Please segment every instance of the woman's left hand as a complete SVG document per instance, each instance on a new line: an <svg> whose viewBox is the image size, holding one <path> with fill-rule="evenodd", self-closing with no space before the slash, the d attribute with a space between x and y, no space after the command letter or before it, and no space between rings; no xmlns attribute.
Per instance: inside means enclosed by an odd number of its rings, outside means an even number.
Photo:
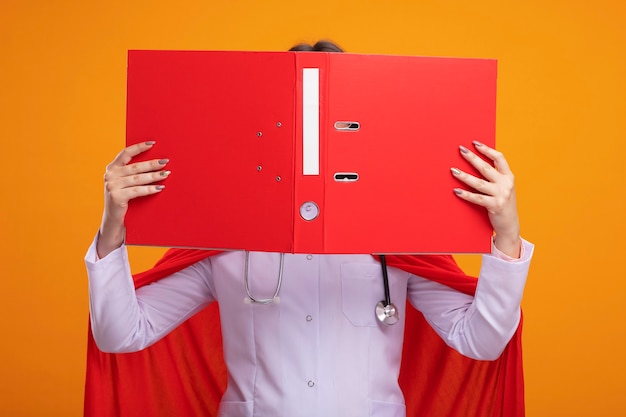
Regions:
<svg viewBox="0 0 626 417"><path fill-rule="evenodd" d="M476 177L455 167L451 169L453 175L474 190L471 191L455 188L454 192L459 198L486 208L492 226L495 232L494 243L498 250L513 258L519 258L521 249L520 226L517 209L514 177L502 153L479 142L473 141L475 150L493 162L493 166L467 148L460 146L461 155L481 174L483 178Z"/></svg>

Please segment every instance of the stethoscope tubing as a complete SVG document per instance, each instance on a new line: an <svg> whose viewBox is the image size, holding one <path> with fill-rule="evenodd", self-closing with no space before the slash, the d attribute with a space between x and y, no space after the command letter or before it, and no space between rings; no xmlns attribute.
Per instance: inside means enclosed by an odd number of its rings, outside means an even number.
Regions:
<svg viewBox="0 0 626 417"><path fill-rule="evenodd" d="M389 286L388 272L387 268L386 259L385 255L379 255L382 270L384 287L384 294L385 298L384 300L386 305L391 305L390 291Z"/></svg>
<svg viewBox="0 0 626 417"><path fill-rule="evenodd" d="M284 253L280 253L280 261L279 274L277 283L275 291L271 298L262 299L254 297L250 289L249 284L249 275L250 253L249 251L245 251L245 264L244 281L244 285L247 297L244 301L251 302L257 304L265 305L277 302L279 293L282 285L283 274L284 264Z"/></svg>
<svg viewBox="0 0 626 417"><path fill-rule="evenodd" d="M378 303L375 308L375 313L378 319L383 323L387 325L391 325L397 323L399 319L398 311L395 305L391 302L388 273L385 255L379 255L383 277L384 291L384 300ZM279 299L279 295L282 284L284 265L284 253L280 253L280 263L279 274L276 287L272 298L256 298L252 293L249 283L249 275L250 255L249 251L245 251L245 257L244 286L247 296L243 302L265 305L277 303Z"/></svg>

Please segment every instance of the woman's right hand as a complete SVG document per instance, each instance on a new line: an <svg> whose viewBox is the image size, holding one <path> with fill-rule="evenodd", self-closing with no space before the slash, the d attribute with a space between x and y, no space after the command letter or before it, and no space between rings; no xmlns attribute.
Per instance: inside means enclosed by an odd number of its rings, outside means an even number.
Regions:
<svg viewBox="0 0 626 417"><path fill-rule="evenodd" d="M128 202L132 199L158 193L164 189L164 185L157 185L153 183L163 180L171 173L164 169L169 159L151 160L142 162L130 163L134 157L152 148L155 142L149 141L129 146L120 152L116 157L106 168L106 172L104 176L104 210L96 248L99 257L102 258L121 246L124 240L124 220L128 207Z"/></svg>

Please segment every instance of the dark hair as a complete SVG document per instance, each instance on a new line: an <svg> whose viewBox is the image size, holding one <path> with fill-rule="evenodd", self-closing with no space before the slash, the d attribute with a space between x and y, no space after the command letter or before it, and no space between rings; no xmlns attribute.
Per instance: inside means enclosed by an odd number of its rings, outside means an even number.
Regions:
<svg viewBox="0 0 626 417"><path fill-rule="evenodd" d="M312 45L305 43L300 43L295 45L288 50L290 51L295 51L318 52L344 52L342 48L330 41L326 40L321 40Z"/></svg>

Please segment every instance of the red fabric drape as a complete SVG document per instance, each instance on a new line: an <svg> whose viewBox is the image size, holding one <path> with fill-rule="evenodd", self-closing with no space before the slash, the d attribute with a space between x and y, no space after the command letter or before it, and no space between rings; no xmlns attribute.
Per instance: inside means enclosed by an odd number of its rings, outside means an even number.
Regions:
<svg viewBox="0 0 626 417"><path fill-rule="evenodd" d="M226 381L226 369L223 361L221 336L217 304L213 303L156 344L140 352L124 354L109 354L98 351L89 328L84 413L86 417L116 416L121 417L164 417L177 416L186 417L215 416ZM499 359L494 361L478 361L466 358L447 346L414 308L408 306L400 381L406 400L408 416L448 417L524 417L524 397L521 340L521 323L512 339ZM474 294L476 287L476 278L465 275L450 256L388 256L386 264L443 284L467 294ZM209 251L170 249L152 270L134 276L136 287L146 285L218 252Z"/></svg>

